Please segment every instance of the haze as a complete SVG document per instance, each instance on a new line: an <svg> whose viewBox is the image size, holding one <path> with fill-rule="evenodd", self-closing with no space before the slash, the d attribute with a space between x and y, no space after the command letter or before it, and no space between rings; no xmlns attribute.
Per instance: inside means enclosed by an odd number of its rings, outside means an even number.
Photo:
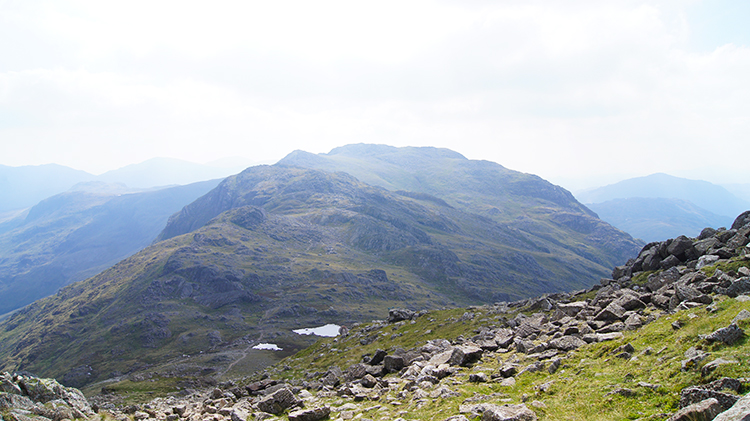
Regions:
<svg viewBox="0 0 750 421"><path fill-rule="evenodd" d="M295 149L319 153L345 144L362 142L451 148L473 159L489 159L512 169L535 174L571 189L598 185L657 172L718 183L745 183L750 177L750 169L734 156L744 150L750 126L750 33L747 24L750 1L591 1L418 1L404 2L296 1L253 2L131 1L0 1L0 164L13 166L57 163L96 174L158 156L203 163L226 157L242 157L255 162L273 162Z"/></svg>

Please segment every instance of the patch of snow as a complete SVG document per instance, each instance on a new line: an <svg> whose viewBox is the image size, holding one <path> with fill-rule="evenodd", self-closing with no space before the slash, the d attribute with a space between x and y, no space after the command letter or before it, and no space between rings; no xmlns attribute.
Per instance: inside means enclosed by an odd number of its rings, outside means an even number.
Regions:
<svg viewBox="0 0 750 421"><path fill-rule="evenodd" d="M339 330L341 326L334 324L325 324L327 325L312 328L308 328L293 330L293 332L302 335L314 335L324 337L335 337L339 335Z"/></svg>
<svg viewBox="0 0 750 421"><path fill-rule="evenodd" d="M262 350L268 350L279 351L283 349L278 346L279 345L268 343L261 343L259 344L254 346L253 349Z"/></svg>

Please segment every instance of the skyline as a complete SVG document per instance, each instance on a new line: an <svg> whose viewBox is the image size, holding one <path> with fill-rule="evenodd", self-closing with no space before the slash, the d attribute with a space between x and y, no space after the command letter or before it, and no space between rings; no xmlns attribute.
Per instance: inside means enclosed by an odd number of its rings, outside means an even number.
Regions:
<svg viewBox="0 0 750 421"><path fill-rule="evenodd" d="M376 5L335 2L215 3L209 9L196 2L134 2L116 6L89 1L0 3L0 135L0 164L14 166L55 163L97 174L160 156L201 163L237 156L256 162L274 162L296 149L323 154L338 146L354 143L447 147L471 159L488 159L514 170L535 174L569 189L598 186L659 172L721 184L748 182L750 169L733 164L733 152L745 144L750 122L750 30L742 27L750 5L739 1L622 1L616 2L574 1L559 6L553 2L456 2L450 1L380 2Z"/></svg>

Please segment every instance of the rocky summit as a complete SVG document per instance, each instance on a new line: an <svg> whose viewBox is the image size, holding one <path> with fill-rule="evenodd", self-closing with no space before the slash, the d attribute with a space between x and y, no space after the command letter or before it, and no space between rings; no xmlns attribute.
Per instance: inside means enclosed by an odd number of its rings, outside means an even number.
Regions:
<svg viewBox="0 0 750 421"><path fill-rule="evenodd" d="M463 308L419 311L392 308L384 319L352 325L339 336L323 340L258 373L221 382L206 388L159 389L159 373L139 379L106 383L90 397L91 407L102 419L247 421L255 419L304 420L626 420L746 420L750 415L750 348L747 331L750 326L750 257L747 250L750 211L740 215L730 229L706 231L698 238L679 238L646 246L637 257L613 271L613 276L588 289ZM52 419L57 415L37 409L45 403L31 396L22 384L36 382L29 376L3 374L2 410L3 420ZM149 387L159 398L146 398L136 392ZM47 401L72 406L70 400L54 395Z"/></svg>

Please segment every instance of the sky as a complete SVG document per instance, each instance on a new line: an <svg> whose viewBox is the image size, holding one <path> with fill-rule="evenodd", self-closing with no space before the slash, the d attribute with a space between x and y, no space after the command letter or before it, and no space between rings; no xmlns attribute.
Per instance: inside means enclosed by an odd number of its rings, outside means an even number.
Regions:
<svg viewBox="0 0 750 421"><path fill-rule="evenodd" d="M750 166L746 155L750 125L750 24L750 2L743 0L627 0L369 1L132 1L127 2L0 0L0 164L14 166L56 163L96 174L159 156L204 163L227 157L241 157L253 162L274 162L297 148L319 154L349 143L446 147L473 159L488 159L514 170L535 174L572 190L597 186L658 172L719 183L750 183Z"/></svg>

